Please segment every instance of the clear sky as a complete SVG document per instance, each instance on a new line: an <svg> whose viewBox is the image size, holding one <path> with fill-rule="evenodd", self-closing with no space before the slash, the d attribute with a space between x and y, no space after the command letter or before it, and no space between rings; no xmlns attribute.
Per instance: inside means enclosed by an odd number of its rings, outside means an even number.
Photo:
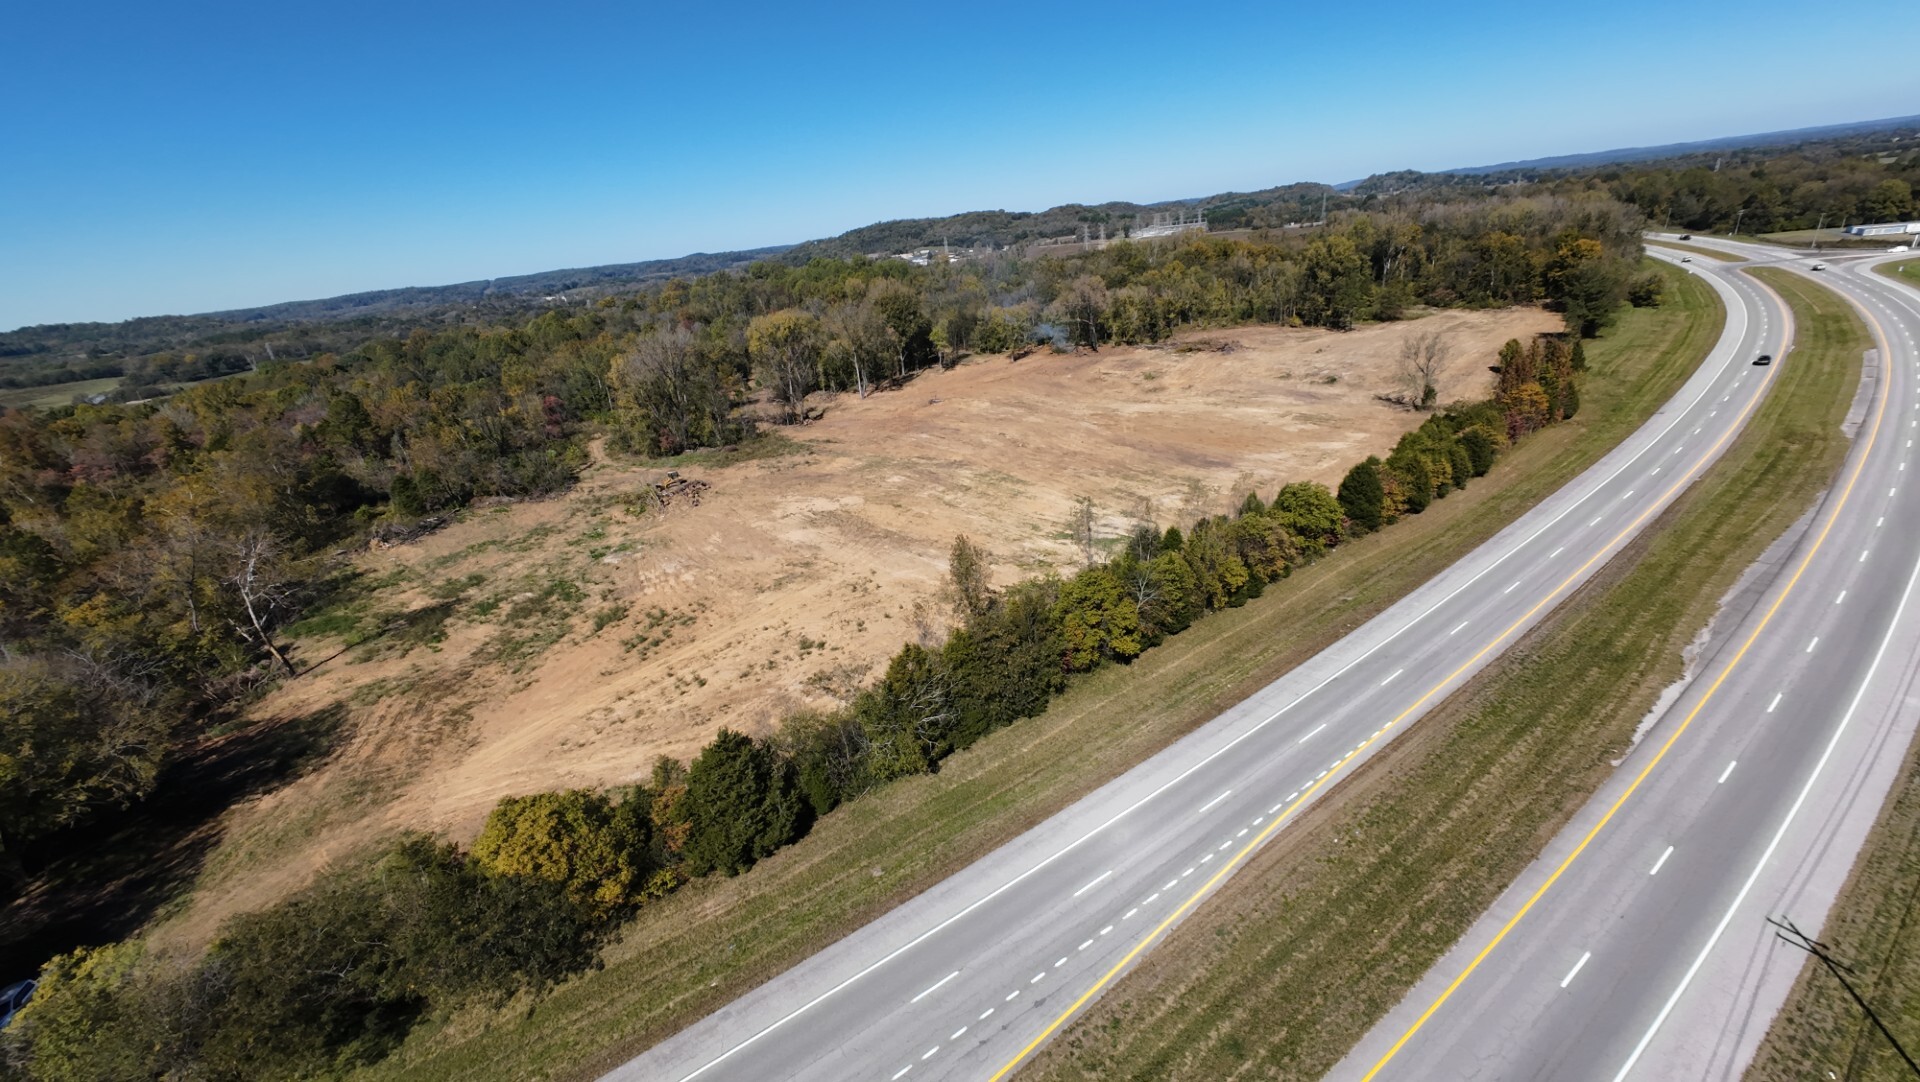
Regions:
<svg viewBox="0 0 1920 1082"><path fill-rule="evenodd" d="M1307 180L1342 181L1393 168L1437 168L1920 113L1920 65L1899 50L1848 53L1880 28L1910 30L1912 0L1426 4L1405 2L1213 5L1070 3L668 5L657 3L103 3L65 0L9 6L0 97L0 326L187 312L798 241L889 218L1120 199L1148 201Z"/></svg>

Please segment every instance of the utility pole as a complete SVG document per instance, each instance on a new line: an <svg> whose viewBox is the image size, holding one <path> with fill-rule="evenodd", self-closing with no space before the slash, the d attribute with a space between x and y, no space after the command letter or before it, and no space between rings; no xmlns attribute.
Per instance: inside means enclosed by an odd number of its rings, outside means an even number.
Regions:
<svg viewBox="0 0 1920 1082"><path fill-rule="evenodd" d="M1824 227L1824 220L1827 215L1823 212L1819 218L1811 245L1813 251L1818 251L1821 231Z"/></svg>
<svg viewBox="0 0 1920 1082"><path fill-rule="evenodd" d="M1744 214L1744 208L1740 208L1736 213L1736 217L1733 229L1731 235L1737 237L1739 233L1739 223L1741 218Z"/></svg>
<svg viewBox="0 0 1920 1082"><path fill-rule="evenodd" d="M1804 933L1788 919L1768 919L1768 923L1777 929L1776 936L1784 942L1811 955L1822 963L1833 975L1863 1012L1890 1044L1916 1078L1920 1078L1920 1067L1847 979L1845 973L1853 971L1850 967L1829 955L1827 945L1811 938Z"/></svg>

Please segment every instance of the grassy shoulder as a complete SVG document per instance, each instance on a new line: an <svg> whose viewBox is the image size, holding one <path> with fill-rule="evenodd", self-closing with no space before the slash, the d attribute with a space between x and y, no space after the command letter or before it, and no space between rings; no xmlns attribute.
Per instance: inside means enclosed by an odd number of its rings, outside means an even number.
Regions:
<svg viewBox="0 0 1920 1082"><path fill-rule="evenodd" d="M1152 754L1315 653L1455 561L1596 460L1647 419L1692 373L1718 336L1725 315L1712 291L1690 275L1667 268L1671 281L1663 308L1627 311L1616 329L1587 352L1590 368L1579 418L1538 434L1500 461L1488 476L1387 531L1351 543L1246 606L1213 616L1128 666L1106 669L1079 683L1041 716L1004 729L944 761L939 774L899 781L824 818L807 837L736 878L704 878L642 912L605 956L603 970L575 979L537 1003L468 1011L417 1033L396 1055L356 1077L421 1079L584 1078L611 1067L936 883Z"/></svg>
<svg viewBox="0 0 1920 1082"><path fill-rule="evenodd" d="M1721 262L1743 262L1745 257L1708 247L1667 240L1647 239L1647 245L1677 250L1714 259Z"/></svg>
<svg viewBox="0 0 1920 1082"><path fill-rule="evenodd" d="M1908 748L1902 770L1821 933L1835 955L1853 967L1855 987L1910 1050L1920 1055L1920 741ZM1819 964L1808 960L1744 1078L1754 1082L1835 1076L1859 1082L1912 1078L1911 1074L1840 986ZM1920 259L1897 265L1920 277Z"/></svg>
<svg viewBox="0 0 1920 1082"><path fill-rule="evenodd" d="M1137 968L1039 1055L1023 1079L1319 1078L1414 986L1599 787L1662 690L1682 675L1684 651L1746 568L1814 502L1844 461L1847 445L1840 428L1857 385L1864 331L1836 295L1785 276L1768 279L1795 305L1799 344L1772 394L1724 457L1631 546L1522 641L1282 834Z"/></svg>
<svg viewBox="0 0 1920 1082"><path fill-rule="evenodd" d="M1881 265L1875 268L1880 274L1911 285L1920 286L1920 257Z"/></svg>
<svg viewBox="0 0 1920 1082"><path fill-rule="evenodd" d="M1920 741L1909 749L1903 769L1821 934L1835 956L1855 969L1850 980L1909 1050L1920 1053ZM1809 959L1744 1078L1752 1082L1827 1077L1827 1072L1854 1082L1892 1082L1913 1076L1833 977Z"/></svg>

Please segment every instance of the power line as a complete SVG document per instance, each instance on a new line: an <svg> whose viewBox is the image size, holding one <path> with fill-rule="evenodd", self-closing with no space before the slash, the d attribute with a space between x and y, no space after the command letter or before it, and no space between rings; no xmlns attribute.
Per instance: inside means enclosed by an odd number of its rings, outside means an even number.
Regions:
<svg viewBox="0 0 1920 1082"><path fill-rule="evenodd" d="M1893 1048L1916 1078L1920 1078L1920 1067L1866 1001L1861 997L1845 974L1853 971L1851 967L1831 956L1828 946L1805 934L1787 918L1768 918L1768 923L1777 929L1776 936L1784 942L1813 956L1828 969Z"/></svg>

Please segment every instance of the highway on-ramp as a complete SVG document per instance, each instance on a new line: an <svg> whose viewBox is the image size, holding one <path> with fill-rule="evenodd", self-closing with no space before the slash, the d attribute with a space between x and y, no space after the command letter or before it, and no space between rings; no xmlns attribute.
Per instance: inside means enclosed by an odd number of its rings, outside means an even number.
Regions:
<svg viewBox="0 0 1920 1082"><path fill-rule="evenodd" d="M1673 400L1604 459L1462 560L1326 650L1178 742L979 861L610 1073L615 1080L898 1080L1003 1078L1123 973L1303 807L1469 679L1602 566L1716 459L1769 388L1777 369L1752 366L1756 354L1788 355L1789 320L1778 300L1745 277L1699 262L1691 267L1716 289L1729 313L1723 338Z"/></svg>
<svg viewBox="0 0 1920 1082"><path fill-rule="evenodd" d="M1329 1076L1340 1080L1732 1079L1749 1063L1806 957L1775 938L1767 917L1782 916L1817 931L1883 802L1920 718L1914 684L1920 652L1920 471L1913 448L1920 435L1920 293L1870 272L1870 259L1803 256L1771 248L1714 245L1831 285L1855 305L1878 342L1848 423L1856 427L1849 459L1816 512L1757 569L1729 602L1687 686L1648 726L1611 781L1396 1009L1375 1027Z"/></svg>

